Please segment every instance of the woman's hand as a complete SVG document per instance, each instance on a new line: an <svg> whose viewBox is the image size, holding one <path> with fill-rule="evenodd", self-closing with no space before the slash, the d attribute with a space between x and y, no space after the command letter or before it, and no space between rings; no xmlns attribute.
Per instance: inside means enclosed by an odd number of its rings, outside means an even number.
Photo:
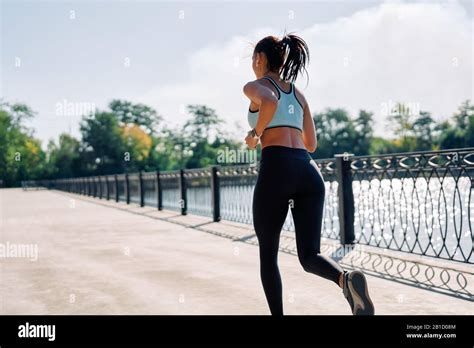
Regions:
<svg viewBox="0 0 474 348"><path fill-rule="evenodd" d="M257 137L252 136L251 131L249 131L245 139L245 141L248 147L252 149L256 149L257 143L258 145L259 138Z"/></svg>

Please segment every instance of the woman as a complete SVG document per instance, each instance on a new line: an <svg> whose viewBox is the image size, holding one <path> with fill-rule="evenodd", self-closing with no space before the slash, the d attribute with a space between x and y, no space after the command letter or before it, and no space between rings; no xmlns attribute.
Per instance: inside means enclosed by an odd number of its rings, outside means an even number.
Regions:
<svg viewBox="0 0 474 348"><path fill-rule="evenodd" d="M294 222L298 257L305 271L310 272L334 282L341 288L352 309L353 315L370 315L374 313L374 307L369 297L366 279L360 271L346 272L332 259L320 254L320 242L325 192L325 184L319 168L308 152L315 152L317 145L314 124L307 101L303 95L294 85L297 75L304 70L309 57L308 45L299 36L288 34L281 39L271 36L263 38L255 47L252 59L252 67L257 79L245 85L243 91L250 100L248 119L252 129L244 140L250 148L255 148L260 140L262 148L262 156L259 166L259 172L253 198L253 219L255 231L259 242L260 264L260 276L269 307L272 315L283 315L282 284L277 262L280 233L290 205Z"/></svg>

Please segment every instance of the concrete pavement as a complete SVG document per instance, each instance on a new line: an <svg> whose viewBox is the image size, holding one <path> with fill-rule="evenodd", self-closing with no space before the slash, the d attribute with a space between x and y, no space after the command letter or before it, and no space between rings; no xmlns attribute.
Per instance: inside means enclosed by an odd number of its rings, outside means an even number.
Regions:
<svg viewBox="0 0 474 348"><path fill-rule="evenodd" d="M254 245L216 235L163 220L163 218L177 216L175 212L159 212L152 208L143 208L45 190L25 192L19 189L1 189L0 194L0 242L4 248L31 245L37 245L37 260L25 257L0 257L0 314L269 314L259 276L258 248ZM279 261L284 290L285 314L351 314L349 307L339 288L333 283L305 272L294 255L279 253ZM368 276L370 292L376 308L376 314L474 314L474 303L375 277ZM246 230L222 221L216 228L222 232L239 233L250 238L253 233L250 225ZM194 217L175 217L176 222L187 218L187 225ZM196 217L196 224L203 220Z"/></svg>

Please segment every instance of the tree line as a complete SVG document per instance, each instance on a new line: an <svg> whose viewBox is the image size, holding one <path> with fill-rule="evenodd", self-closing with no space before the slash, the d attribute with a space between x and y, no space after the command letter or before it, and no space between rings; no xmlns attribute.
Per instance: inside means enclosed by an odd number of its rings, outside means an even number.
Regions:
<svg viewBox="0 0 474 348"><path fill-rule="evenodd" d="M56 141L50 140L44 150L31 129L24 124L36 114L27 104L0 102L0 186L17 186L24 180L50 179L144 171L169 170L184 168L198 168L216 164L219 151L227 149L239 150L246 146L242 141L236 140L226 131L224 120L218 116L215 110L205 105L187 105L190 119L178 128L169 128L155 109L149 106L124 100L112 100L106 110L98 110L82 116L80 123L80 139L64 132ZM398 102L391 111L387 119L387 125L395 137L390 139L373 135L373 113L361 109L356 117L351 117L346 110L339 108L328 108L322 112L313 114L318 144L316 152L311 155L316 159L327 158L346 151L358 155L368 155L469 147L474 146L474 106L467 100L461 104L452 117L441 122L436 122L428 111L413 112L406 106Z"/></svg>

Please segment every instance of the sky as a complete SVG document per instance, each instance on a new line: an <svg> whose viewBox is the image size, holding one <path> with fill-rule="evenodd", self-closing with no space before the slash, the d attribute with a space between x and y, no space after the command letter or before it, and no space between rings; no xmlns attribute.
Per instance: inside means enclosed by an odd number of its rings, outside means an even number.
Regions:
<svg viewBox="0 0 474 348"><path fill-rule="evenodd" d="M0 29L1 47L0 96L5 101L26 103L38 113L29 124L44 144L65 132L79 137L79 121L83 112L95 107L105 111L111 99L124 99L154 106L169 127L181 126L190 116L184 106L191 104L204 104L215 109L227 123L222 129L236 137L244 137L249 127L247 121L248 102L241 90L245 83L255 79L251 66L252 45L267 35L281 36L285 32L294 32L307 41L310 50L309 81L303 76L295 83L305 95L312 112L321 112L329 107L346 109L353 118L363 109L374 113L374 133L379 136L392 137L387 121L387 113L397 101L405 103L415 111L429 111L437 121L449 118L466 99L473 99L473 81L474 31L472 1L275 1L82 1L43 1L1 0L0 5Z"/></svg>

